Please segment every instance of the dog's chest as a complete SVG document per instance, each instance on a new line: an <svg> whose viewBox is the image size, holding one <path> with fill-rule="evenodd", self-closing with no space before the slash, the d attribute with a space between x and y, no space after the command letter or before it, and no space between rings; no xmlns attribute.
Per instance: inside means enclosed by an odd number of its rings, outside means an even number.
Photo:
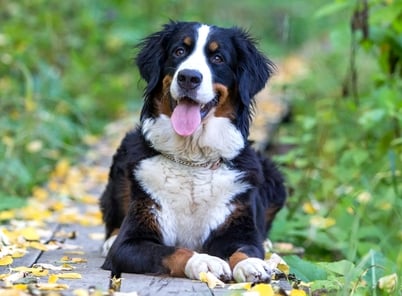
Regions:
<svg viewBox="0 0 402 296"><path fill-rule="evenodd" d="M154 212L159 223L165 244L190 248L197 250L201 248L202 244L213 230L225 222L232 210L231 202L233 197L247 190L249 185L241 181L241 172L231 169L224 165L215 170L206 168L188 167L174 162L159 155L141 162L134 173L136 178L144 189L160 206L160 210Z"/></svg>

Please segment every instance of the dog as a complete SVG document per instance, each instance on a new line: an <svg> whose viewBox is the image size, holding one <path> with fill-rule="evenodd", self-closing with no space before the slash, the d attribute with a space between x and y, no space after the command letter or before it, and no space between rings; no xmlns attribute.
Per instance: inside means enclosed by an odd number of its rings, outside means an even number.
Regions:
<svg viewBox="0 0 402 296"><path fill-rule="evenodd" d="M255 40L244 30L238 27L224 28L193 22L179 22L171 21L159 31L142 40L136 60L139 71L146 84L139 125L126 135L113 158L108 184L100 200L101 209L106 228L106 249L110 247L102 268L111 270L113 276L120 277L122 273L166 274L176 277L199 278L201 272L210 272L223 281L252 282L269 281L272 271L264 260L263 244L276 213L283 207L286 197L284 179L274 163L252 148L248 135L255 104L254 95L264 87L275 69L275 65L257 49Z"/></svg>

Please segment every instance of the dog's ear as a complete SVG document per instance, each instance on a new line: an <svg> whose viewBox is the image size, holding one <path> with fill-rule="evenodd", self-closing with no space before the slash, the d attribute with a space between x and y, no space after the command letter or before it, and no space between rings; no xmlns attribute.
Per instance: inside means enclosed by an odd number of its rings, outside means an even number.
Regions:
<svg viewBox="0 0 402 296"><path fill-rule="evenodd" d="M275 65L260 52L256 47L256 43L247 32L239 28L234 28L235 33L233 39L237 54L237 59L236 74L238 83L239 105L239 109L237 125L245 138L247 138L249 134L249 128L254 111L254 97L266 84L269 78L275 72Z"/></svg>
<svg viewBox="0 0 402 296"><path fill-rule="evenodd" d="M165 25L162 30L151 35L142 40L138 46L139 52L136 57L135 61L140 73L141 77L146 81L147 85L144 91L144 105L141 114L141 119L146 114L148 115L153 113L153 104L151 100L152 95L161 80L163 64L165 62L166 56L165 50L167 42L175 29L176 23L173 21Z"/></svg>

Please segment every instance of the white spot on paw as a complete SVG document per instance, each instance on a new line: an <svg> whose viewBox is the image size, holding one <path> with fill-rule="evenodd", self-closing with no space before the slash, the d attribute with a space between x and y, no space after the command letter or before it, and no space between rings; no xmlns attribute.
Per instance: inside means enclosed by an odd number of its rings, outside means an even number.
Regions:
<svg viewBox="0 0 402 296"><path fill-rule="evenodd" d="M233 276L236 282L266 282L270 280L271 276L272 270L268 264L264 260L257 258L248 258L241 261L234 267L233 272Z"/></svg>
<svg viewBox="0 0 402 296"><path fill-rule="evenodd" d="M102 250L101 253L103 257L106 257L110 249L117 237L117 235L113 235L106 240L105 241L102 246Z"/></svg>
<svg viewBox="0 0 402 296"><path fill-rule="evenodd" d="M185 273L188 278L193 279L200 279L200 272L210 272L218 278L223 281L229 281L231 278L231 271L229 266L227 262L218 257L212 256L205 254L194 253L194 254L188 261L185 267Z"/></svg>

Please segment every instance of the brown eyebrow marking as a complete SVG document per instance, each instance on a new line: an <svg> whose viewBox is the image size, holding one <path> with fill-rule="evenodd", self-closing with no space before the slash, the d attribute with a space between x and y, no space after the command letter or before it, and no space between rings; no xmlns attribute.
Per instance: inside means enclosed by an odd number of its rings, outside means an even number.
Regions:
<svg viewBox="0 0 402 296"><path fill-rule="evenodd" d="M185 45L190 46L192 45L192 38L188 36L186 37L185 37L183 41Z"/></svg>
<svg viewBox="0 0 402 296"><path fill-rule="evenodd" d="M209 50L212 52L216 51L219 47L219 45L216 41L212 41L209 45Z"/></svg>

